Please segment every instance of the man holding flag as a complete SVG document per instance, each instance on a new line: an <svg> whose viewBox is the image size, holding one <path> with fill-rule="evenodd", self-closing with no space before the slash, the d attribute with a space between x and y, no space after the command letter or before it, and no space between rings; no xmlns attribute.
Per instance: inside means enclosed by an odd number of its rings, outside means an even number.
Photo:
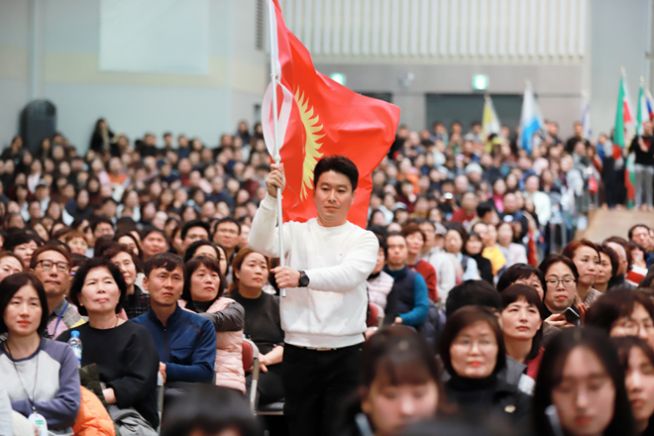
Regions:
<svg viewBox="0 0 654 436"><path fill-rule="evenodd" d="M399 122L399 108L391 104L357 94L316 71L309 52L286 27L277 1L270 0L271 62L272 81L262 103L262 120L265 142L276 161L266 180L267 194L260 204L251 227L248 244L267 255L280 258L280 266L272 271L281 290L280 312L285 338L282 377L285 393L285 412L291 436L333 435L338 410L357 384L368 303L366 281L375 266L379 243L375 235L363 229L367 219L373 171L388 152Z"/></svg>
<svg viewBox="0 0 654 436"><path fill-rule="evenodd" d="M357 385L361 351L364 335L368 300L366 282L375 265L379 244L375 235L351 223L347 219L357 186L358 170L352 161L339 155L320 159L314 170L314 203L318 216L304 223L292 221L283 224L281 234L287 251L283 254L289 265L272 270L277 284L287 292L280 302L282 327L285 333L285 342L282 375L285 393L285 412L291 436L334 434L333 426L340 406ZM282 166L274 165L266 180L267 194L261 203L253 221L249 237L250 246L270 256L276 256L279 234L276 228L276 195L284 189L285 178Z"/></svg>

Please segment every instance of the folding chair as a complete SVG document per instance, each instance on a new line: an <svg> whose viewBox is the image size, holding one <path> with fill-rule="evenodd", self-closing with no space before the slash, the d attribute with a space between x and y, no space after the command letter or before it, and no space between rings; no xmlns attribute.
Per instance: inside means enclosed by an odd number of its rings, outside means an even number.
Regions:
<svg viewBox="0 0 654 436"><path fill-rule="evenodd" d="M251 372L251 382L250 389L248 396L250 407L253 413L256 413L256 402L258 382L259 380L260 368L259 351L257 346L250 339L244 338L242 345L242 356L243 368L245 373Z"/></svg>
<svg viewBox="0 0 654 436"><path fill-rule="evenodd" d="M281 401L258 407L258 402L257 391L260 373L260 353L257 346L250 339L244 339L243 344L243 351L242 355L244 371L251 373L251 382L248 394L251 409L254 414L261 416L283 416L284 403Z"/></svg>
<svg viewBox="0 0 654 436"><path fill-rule="evenodd" d="M159 418L159 425L158 432L160 429L162 416L164 404L164 390L165 390L163 377L160 372L157 372L157 393L156 391L157 398L157 410Z"/></svg>
<svg viewBox="0 0 654 436"><path fill-rule="evenodd" d="M380 327L383 321L383 318L380 318L380 310L378 306L372 303L368 303L368 314L366 322L367 327Z"/></svg>

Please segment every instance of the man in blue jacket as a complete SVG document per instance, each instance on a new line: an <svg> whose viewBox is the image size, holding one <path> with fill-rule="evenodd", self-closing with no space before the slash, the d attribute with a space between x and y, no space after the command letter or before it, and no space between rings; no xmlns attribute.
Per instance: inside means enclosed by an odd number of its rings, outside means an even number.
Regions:
<svg viewBox="0 0 654 436"><path fill-rule="evenodd" d="M160 372L165 382L212 382L214 377L214 369L216 350L216 333L211 321L191 312L182 309L177 305L182 293L184 282L184 265L181 257L170 253L161 253L152 257L146 262L144 270L145 276L143 283L144 287L150 294L150 309L132 321L144 326L151 334L160 357Z"/></svg>
<svg viewBox="0 0 654 436"><path fill-rule="evenodd" d="M394 278L394 283L387 297L384 324L403 324L418 328L425 322L428 314L429 301L426 283L421 275L411 269L407 266L408 252L406 238L399 232L389 232L386 238L387 262L384 270Z"/></svg>

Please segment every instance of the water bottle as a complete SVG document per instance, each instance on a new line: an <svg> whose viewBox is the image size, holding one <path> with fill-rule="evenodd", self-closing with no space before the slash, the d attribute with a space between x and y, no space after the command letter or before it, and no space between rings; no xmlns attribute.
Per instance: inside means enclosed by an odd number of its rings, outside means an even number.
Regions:
<svg viewBox="0 0 654 436"><path fill-rule="evenodd" d="M81 366L82 354L82 342L80 338L80 334L78 330L73 330L69 339L68 343L72 350L78 362L78 366Z"/></svg>

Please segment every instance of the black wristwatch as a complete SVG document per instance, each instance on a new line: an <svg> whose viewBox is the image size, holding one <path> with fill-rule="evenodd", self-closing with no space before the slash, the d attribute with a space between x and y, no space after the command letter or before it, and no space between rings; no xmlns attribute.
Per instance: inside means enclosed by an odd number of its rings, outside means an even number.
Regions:
<svg viewBox="0 0 654 436"><path fill-rule="evenodd" d="M299 271L300 276L299 279L299 287L308 287L310 282L309 278L304 271Z"/></svg>

